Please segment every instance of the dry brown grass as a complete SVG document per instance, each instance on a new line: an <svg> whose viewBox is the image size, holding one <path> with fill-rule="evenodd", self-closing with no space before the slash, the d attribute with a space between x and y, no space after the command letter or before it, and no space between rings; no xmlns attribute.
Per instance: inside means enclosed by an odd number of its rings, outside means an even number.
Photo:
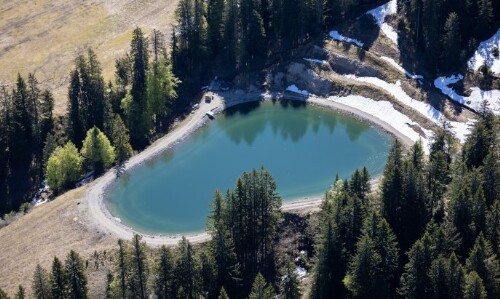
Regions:
<svg viewBox="0 0 500 299"><path fill-rule="evenodd" d="M89 226L85 225L86 213L86 203L82 201L85 191L84 187L70 191L50 202L34 209L27 214L0 230L0 287L10 294L14 294L18 285L21 284L30 291L33 272L36 265L39 264L48 270L55 255L63 260L71 249L78 252L84 260L90 259L95 250L102 252L105 250L109 251L116 248L116 239L96 230L90 230ZM105 290L105 272L93 271L88 275L90 288L94 295Z"/></svg>
<svg viewBox="0 0 500 299"><path fill-rule="evenodd" d="M25 76L30 72L34 72L44 88L50 88L56 96L56 113L61 114L66 110L66 98L69 73L73 65L74 58L91 47L95 50L103 67L103 73L106 80L113 79L115 59L127 52L132 30L137 26L142 27L147 34L155 28L167 34L178 0L94 0L90 1L72 0L11 0L9 1L0 1L0 85L10 85L15 79L18 72Z"/></svg>

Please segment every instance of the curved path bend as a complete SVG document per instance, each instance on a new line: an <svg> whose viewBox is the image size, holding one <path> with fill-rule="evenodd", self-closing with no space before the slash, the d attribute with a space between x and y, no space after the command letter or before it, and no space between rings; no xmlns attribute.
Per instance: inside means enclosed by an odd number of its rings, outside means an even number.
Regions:
<svg viewBox="0 0 500 299"><path fill-rule="evenodd" d="M129 159L124 170L127 171L161 153L186 137L192 132L208 121L207 112L211 111L218 113L229 107L246 102L268 100L281 97L281 94L258 93L246 93L237 91L224 93L224 98L215 93L211 103L201 102L198 109L172 131L141 152ZM130 240L136 232L143 236L143 240L150 246L159 246L163 245L172 246L177 245L181 239L182 235L151 235L139 233L120 222L117 218L113 217L104 203L104 194L108 186L117 178L115 170L112 169L88 185L85 196L88 208L88 222L97 229L120 239ZM409 145L413 143L410 139L389 124L366 113L350 107L324 99L315 97L307 100L309 102L355 116L378 126L391 133L401 140L404 144ZM283 202L282 211L295 211L316 208L321 204L322 198L304 198L303 200L288 202ZM200 243L210 240L210 235L206 232L185 236L191 243Z"/></svg>

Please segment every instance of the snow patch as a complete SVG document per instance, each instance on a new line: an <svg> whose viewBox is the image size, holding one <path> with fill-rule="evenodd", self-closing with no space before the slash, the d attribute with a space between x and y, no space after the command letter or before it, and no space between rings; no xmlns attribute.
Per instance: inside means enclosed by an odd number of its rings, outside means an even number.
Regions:
<svg viewBox="0 0 500 299"><path fill-rule="evenodd" d="M328 61L315 59L307 58L302 58L306 61L314 63L322 64L326 64L327 62Z"/></svg>
<svg viewBox="0 0 500 299"><path fill-rule="evenodd" d="M447 118L438 110L431 105L427 103L413 99L402 89L399 79L396 83L392 84L375 77L358 77L354 75L345 75L345 77L357 81L371 84L385 90L390 94L398 101L405 105L410 107L428 119L439 125L442 120L447 120ZM450 121L449 122L453 128L452 130L455 136L459 139L461 143L465 142L466 136L469 132L467 123L462 123Z"/></svg>
<svg viewBox="0 0 500 299"><path fill-rule="evenodd" d="M473 56L468 62L468 69L475 71L479 70L482 65L486 62L486 65L490 68L492 72L496 74L500 74L500 56L497 51L497 56L493 54L494 49L500 50L500 28L491 38L480 43L479 47L475 52Z"/></svg>
<svg viewBox="0 0 500 299"><path fill-rule="evenodd" d="M404 114L396 110L390 101L377 101L362 96L352 95L343 97L335 96L328 97L327 100L339 103L343 105L348 106L373 116L388 124L403 135L407 137L414 142L422 140L425 149L428 150L428 139L432 136L432 132L427 130L424 131L426 135L425 139L410 126L420 126Z"/></svg>
<svg viewBox="0 0 500 299"><path fill-rule="evenodd" d="M470 96L463 96L458 94L450 85L454 84L460 81L464 78L461 74L445 77L439 77L435 79L434 84L440 90L454 101L471 108L475 110L479 110L483 102L483 101L487 101L491 110L496 114L500 114L500 90L494 90L484 91L477 87L470 88L471 92Z"/></svg>
<svg viewBox="0 0 500 299"><path fill-rule="evenodd" d="M354 44L359 47L362 48L364 44L360 41L356 39L351 38L344 36L337 31L338 30L334 30L329 33L331 38L332 37L335 40Z"/></svg>
<svg viewBox="0 0 500 299"><path fill-rule="evenodd" d="M293 85L288 86L286 90L289 91L300 94L305 96L309 96L309 92L304 90L300 90L297 86L293 84Z"/></svg>
<svg viewBox="0 0 500 299"><path fill-rule="evenodd" d="M367 13L374 17L377 24L381 29L383 33L397 45L398 43L398 34L394 28L387 23L385 21L386 16L396 14L397 12L397 0L392 0L387 3L369 11Z"/></svg>
<svg viewBox="0 0 500 299"><path fill-rule="evenodd" d="M302 278L306 275L307 275L307 270L304 268L300 267L296 267L295 272L300 280Z"/></svg>
<svg viewBox="0 0 500 299"><path fill-rule="evenodd" d="M405 69L400 65L393 59L389 57L381 56L381 59L385 60L399 71L404 74L409 78L412 79L423 79L423 76L410 73L410 72Z"/></svg>

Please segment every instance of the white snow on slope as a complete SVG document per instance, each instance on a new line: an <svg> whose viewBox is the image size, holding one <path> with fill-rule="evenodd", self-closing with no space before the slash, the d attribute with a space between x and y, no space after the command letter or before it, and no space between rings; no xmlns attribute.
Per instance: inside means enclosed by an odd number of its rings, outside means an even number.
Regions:
<svg viewBox="0 0 500 299"><path fill-rule="evenodd" d="M470 70L477 71L485 62L494 74L500 74L500 55L495 57L493 53L494 49L500 50L500 28L491 38L480 43L480 44L473 56L468 62L468 66Z"/></svg>
<svg viewBox="0 0 500 299"><path fill-rule="evenodd" d="M423 76L410 73L410 72L405 69L400 65L393 59L388 57L382 56L381 57L381 58L389 63L397 69L402 73L404 73L406 76L407 77L411 79L423 79Z"/></svg>
<svg viewBox="0 0 500 299"><path fill-rule="evenodd" d="M453 100L459 103L471 108L475 110L479 110L483 102L484 101L488 101L490 108L496 114L500 114L500 90L494 90L484 91L477 87L471 87L471 93L468 97L460 95L454 90L449 86L460 81L464 78L462 74L454 75L448 77L439 77L435 79L434 84L437 88L441 90L443 94L447 95L449 97Z"/></svg>
<svg viewBox="0 0 500 299"><path fill-rule="evenodd" d="M399 80L394 84L387 82L375 77L359 77L352 75L345 75L346 78L352 79L360 82L369 83L385 90L397 100L403 104L410 107L418 112L428 119L439 125L442 120L446 120L446 117L438 110L431 105L427 103L413 99L402 89L401 84ZM463 144L469 131L469 123L464 123L449 121L453 129L454 134Z"/></svg>
<svg viewBox="0 0 500 299"><path fill-rule="evenodd" d="M307 58L302 58L306 61L320 64L325 64L328 63L324 60L322 60Z"/></svg>
<svg viewBox="0 0 500 299"><path fill-rule="evenodd" d="M361 48L363 47L363 43L360 41L356 39L351 38L344 36L337 31L338 30L334 30L330 32L330 37L331 37L335 40L344 42L349 43L355 44L357 46Z"/></svg>
<svg viewBox="0 0 500 299"><path fill-rule="evenodd" d="M383 33L397 45L398 43L398 35L395 29L387 23L385 21L386 16L396 14L397 12L397 0L392 0L387 3L369 11L366 13L372 15L375 19L377 24L381 29Z"/></svg>
<svg viewBox="0 0 500 299"><path fill-rule="evenodd" d="M300 94L305 96L309 96L309 92L305 90L301 90L295 85L291 85L289 86L288 86L286 90L289 91Z"/></svg>
<svg viewBox="0 0 500 299"><path fill-rule="evenodd" d="M328 101L336 102L363 112L383 121L414 142L422 140L425 149L427 152L429 140L433 133L430 131L422 129L426 135L425 138L415 131L410 125L420 126L404 114L396 110L390 102L386 101L377 101L361 96L353 95L343 97L333 96L327 98Z"/></svg>

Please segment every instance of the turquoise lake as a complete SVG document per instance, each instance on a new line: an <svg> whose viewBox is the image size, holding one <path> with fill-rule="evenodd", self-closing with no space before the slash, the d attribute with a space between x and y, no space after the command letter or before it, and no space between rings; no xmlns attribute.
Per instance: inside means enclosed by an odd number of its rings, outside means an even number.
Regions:
<svg viewBox="0 0 500 299"><path fill-rule="evenodd" d="M219 115L197 131L162 154L124 174L109 188L105 201L112 214L124 223L143 233L166 234L180 234L204 231L207 218L215 189L233 188L238 176L262 165L271 172L277 183L278 192L284 201L319 196L328 190L337 173L341 178L348 178L355 169L367 166L373 178L382 173L393 138L381 130L355 119L330 110L298 102L278 102L253 103L236 106Z"/></svg>

